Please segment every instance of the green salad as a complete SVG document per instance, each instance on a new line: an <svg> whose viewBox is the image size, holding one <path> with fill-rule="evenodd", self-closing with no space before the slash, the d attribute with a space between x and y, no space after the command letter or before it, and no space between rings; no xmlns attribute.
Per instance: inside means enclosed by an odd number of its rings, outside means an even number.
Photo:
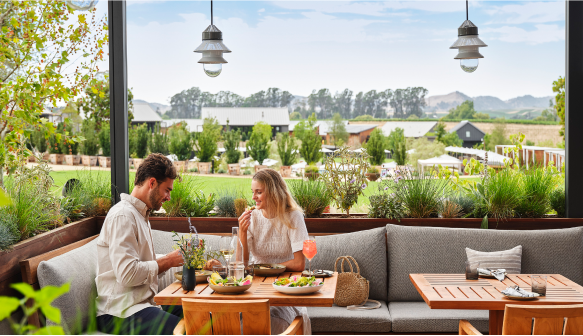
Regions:
<svg viewBox="0 0 583 336"><path fill-rule="evenodd" d="M317 279L313 276L308 278L309 277L305 277L293 276L289 278L285 278L277 279L273 284L277 286L288 287L307 287L318 286L323 283L323 279Z"/></svg>

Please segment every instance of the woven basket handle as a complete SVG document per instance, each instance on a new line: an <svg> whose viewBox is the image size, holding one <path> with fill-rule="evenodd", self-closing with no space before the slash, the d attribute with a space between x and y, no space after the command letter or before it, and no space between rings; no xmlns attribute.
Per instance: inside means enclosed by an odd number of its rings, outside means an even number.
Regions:
<svg viewBox="0 0 583 336"><path fill-rule="evenodd" d="M347 256L345 257L348 263L350 264L350 260L351 261L355 264L357 271L356 273L360 275L360 271L359 266L355 259L351 256ZM352 265L351 268L352 270Z"/></svg>
<svg viewBox="0 0 583 336"><path fill-rule="evenodd" d="M339 257L338 257L335 263L334 272L337 272L337 265L338 261L342 260L341 267L341 273L344 273L344 261L347 261L350 267L350 271L352 274L353 270L351 263L347 260L347 257L343 256Z"/></svg>

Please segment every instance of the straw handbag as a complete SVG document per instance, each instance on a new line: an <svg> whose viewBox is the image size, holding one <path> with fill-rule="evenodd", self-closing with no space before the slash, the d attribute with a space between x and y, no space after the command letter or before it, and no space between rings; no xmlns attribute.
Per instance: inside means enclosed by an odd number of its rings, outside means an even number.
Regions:
<svg viewBox="0 0 583 336"><path fill-rule="evenodd" d="M337 266L338 262L341 261L341 270L338 274L337 284L334 301L336 305L344 307L354 305L361 305L367 301L369 293L369 281L364 278L360 275L360 270L358 264L354 258L350 256L341 256L335 261L334 271L338 273ZM345 272L344 267L344 262L346 261L350 267L350 272ZM357 272L355 273L352 265L352 261L355 264Z"/></svg>

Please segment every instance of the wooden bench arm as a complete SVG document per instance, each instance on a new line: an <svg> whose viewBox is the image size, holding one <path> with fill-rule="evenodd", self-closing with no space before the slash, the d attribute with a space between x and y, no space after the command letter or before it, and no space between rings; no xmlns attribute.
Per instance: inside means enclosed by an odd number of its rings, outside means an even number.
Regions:
<svg viewBox="0 0 583 336"><path fill-rule="evenodd" d="M294 319L290 325L281 335L303 335L303 317L299 316Z"/></svg>
<svg viewBox="0 0 583 336"><path fill-rule="evenodd" d="M184 335L186 334L185 319L181 319L175 328L173 332L173 335Z"/></svg>
<svg viewBox="0 0 583 336"><path fill-rule="evenodd" d="M470 322L466 320L460 320L459 325L459 335L483 335L476 328L472 326Z"/></svg>

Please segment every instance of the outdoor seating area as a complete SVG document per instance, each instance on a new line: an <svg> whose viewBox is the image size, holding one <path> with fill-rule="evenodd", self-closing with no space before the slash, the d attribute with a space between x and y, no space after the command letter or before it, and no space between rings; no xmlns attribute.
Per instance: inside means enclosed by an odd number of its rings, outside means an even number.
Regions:
<svg viewBox="0 0 583 336"><path fill-rule="evenodd" d="M242 309L235 302L264 300L262 304L307 306L313 332L326 334L343 333L456 333L461 320L466 320L480 333L501 334L505 305L516 303L532 305L564 305L581 303L583 299L583 265L580 259L571 257L583 252L572 248L583 246L583 228L537 231L506 231L420 227L409 227L397 225L388 225L380 228L345 234L316 236L318 252L311 266L316 269L334 269L335 258L345 255L353 256L358 263L360 274L370 282L369 298L381 302L381 308L374 310L351 310L333 305L336 282L335 278L325 279L325 287L317 293L305 296L285 296L274 291L271 286L274 277L267 277L262 281L255 280L250 290L238 295L223 295L211 291L205 283L199 284L193 292L182 291L171 269L159 281L160 293L154 298L159 305L202 301ZM84 329L91 317L85 308L95 295L94 279L97 260L95 238L81 246L57 256L47 255L36 271L41 288L49 285L60 286L70 280L72 272L78 275L72 280L70 292L55 300L53 305L61 310L66 330L75 330L80 320ZM489 252L511 249L522 245L520 274L509 274L502 283L496 279L465 280L466 248ZM545 274L549 275L546 296L533 301L513 301L505 298L499 291L514 284L530 291L530 274ZM172 233L152 230L154 246L157 255L172 252ZM218 246L221 235L201 235L208 245ZM266 328L264 324L253 328ZM221 311L215 307L209 311Z"/></svg>

